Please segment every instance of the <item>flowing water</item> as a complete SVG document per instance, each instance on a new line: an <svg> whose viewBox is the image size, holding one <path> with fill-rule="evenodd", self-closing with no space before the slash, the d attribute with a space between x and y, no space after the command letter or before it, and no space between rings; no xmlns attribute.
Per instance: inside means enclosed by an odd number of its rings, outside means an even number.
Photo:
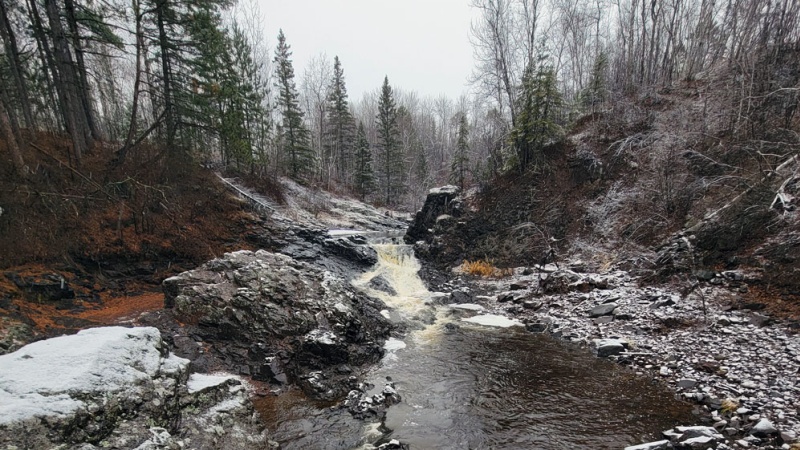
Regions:
<svg viewBox="0 0 800 450"><path fill-rule="evenodd" d="M616 449L656 438L659 431L693 420L688 405L677 401L663 388L607 361L596 358L583 349L560 342L546 336L527 333L522 327L490 327L462 321L463 313L444 306L429 305L432 296L417 275L419 267L408 245L374 245L380 262L373 270L354 281L354 285L383 300L389 308L383 313L393 320L412 324L414 330L401 341L392 339L387 342L387 355L367 378L380 391L388 378L394 382L403 402L389 408L381 431L351 418L345 410L316 405L296 394L274 400L273 413L267 420L272 436L287 449L340 449L361 448L380 439L398 439L416 449ZM394 296L369 287L372 279L380 276L396 291Z"/></svg>

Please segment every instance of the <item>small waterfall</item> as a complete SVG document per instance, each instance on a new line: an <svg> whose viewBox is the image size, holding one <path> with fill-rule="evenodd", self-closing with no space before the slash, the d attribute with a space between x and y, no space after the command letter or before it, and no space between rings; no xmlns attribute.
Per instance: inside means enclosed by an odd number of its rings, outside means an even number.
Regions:
<svg viewBox="0 0 800 450"><path fill-rule="evenodd" d="M428 304L432 296L418 274L421 266L413 254L413 248L408 245L386 244L372 244L378 256L378 263L372 270L353 281L353 285L363 290L368 294L382 300L399 315L400 320L419 320L422 313L433 311ZM371 284L374 280L384 283L393 290L395 295L375 287L378 283ZM386 314L391 314L387 310Z"/></svg>
<svg viewBox="0 0 800 450"><path fill-rule="evenodd" d="M689 409L649 382L579 348L567 346L545 336L528 334L521 327L497 328L503 324L462 321L470 312L438 305L439 294L430 292L418 275L420 264L409 245L372 243L379 261L370 271L352 281L353 285L382 300L388 309L381 312L392 321L408 325L409 334L402 339L390 338L386 343L385 359L367 374L365 379L372 388L366 395L377 394L390 379L403 401L388 408L382 424L358 422L343 409L319 408L308 402L280 409L285 418L279 425L276 436L286 450L313 448L348 449L374 449L373 443L397 439L415 449L497 448L502 449L535 448L546 450L575 449L614 449L640 442L654 430L666 429L689 416ZM498 318L485 313L472 318ZM602 421L591 411L604 411Z"/></svg>

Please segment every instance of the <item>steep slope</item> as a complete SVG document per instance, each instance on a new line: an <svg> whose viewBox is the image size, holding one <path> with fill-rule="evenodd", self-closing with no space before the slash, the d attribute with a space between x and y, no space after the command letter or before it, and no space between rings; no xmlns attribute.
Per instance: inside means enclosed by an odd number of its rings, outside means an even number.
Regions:
<svg viewBox="0 0 800 450"><path fill-rule="evenodd" d="M442 267L451 267L465 260L485 260L503 268L569 259L580 260L594 270L626 269L650 281L692 283L709 271L737 268L752 272L751 289L742 295L741 303L765 303L790 316L798 315L800 224L794 200L800 190L800 145L798 117L793 117L788 128L766 128L755 137L731 133L722 87L709 83L684 83L678 87L618 101L606 111L583 117L563 141L545 148L546 164L523 173L508 172L475 195L467 195L459 219L437 221L418 249Z"/></svg>

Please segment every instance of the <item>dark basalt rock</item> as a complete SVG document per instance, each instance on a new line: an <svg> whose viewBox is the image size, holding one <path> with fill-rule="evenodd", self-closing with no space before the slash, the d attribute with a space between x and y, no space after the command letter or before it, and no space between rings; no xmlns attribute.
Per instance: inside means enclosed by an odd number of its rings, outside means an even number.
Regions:
<svg viewBox="0 0 800 450"><path fill-rule="evenodd" d="M367 285L369 288L386 293L393 296L397 295L397 293L387 280L381 275L372 278Z"/></svg>
<svg viewBox="0 0 800 450"><path fill-rule="evenodd" d="M438 223L439 228L444 227L448 223L452 224L455 218L460 217L462 213L462 205L458 196L460 192L459 188L455 186L445 186L443 187L431 189L421 210L416 213L413 223L410 226L404 237L404 241L409 244L413 244L419 241L426 241L431 237L432 231L437 225L437 219L443 216L450 216L441 220Z"/></svg>
<svg viewBox="0 0 800 450"><path fill-rule="evenodd" d="M21 277L18 273L12 272L6 272L5 276L22 290L27 299L33 301L57 301L75 298L75 293L65 278L58 274L45 274L34 277Z"/></svg>
<svg viewBox="0 0 800 450"><path fill-rule="evenodd" d="M343 279L329 272L284 255L259 250L229 253L198 268L164 280L165 303L174 319L185 326L182 335L190 335L210 348L212 359L205 362L210 370L215 360L232 371L249 374L256 379L274 383L298 382L308 394L317 398L332 399L340 397L350 391L344 376L352 368L379 361L384 352L382 345L392 326L380 313L384 304L355 290ZM346 364L348 370L337 370Z"/></svg>

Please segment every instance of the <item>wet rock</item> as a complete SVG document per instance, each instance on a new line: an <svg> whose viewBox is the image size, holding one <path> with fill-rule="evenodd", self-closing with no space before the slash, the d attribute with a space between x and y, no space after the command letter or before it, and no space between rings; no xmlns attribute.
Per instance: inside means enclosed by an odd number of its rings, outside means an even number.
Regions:
<svg viewBox="0 0 800 450"><path fill-rule="evenodd" d="M670 441L668 440L662 440L631 446L625 447L625 450L665 450L671 448Z"/></svg>
<svg viewBox="0 0 800 450"><path fill-rule="evenodd" d="M212 358L232 370L242 372L241 366L246 365L254 378L269 382L298 380L309 394L318 398L335 398L348 392L346 377L336 367L345 364L352 368L376 362L384 355L382 345L391 327L390 322L379 313L384 304L359 292L338 276L287 256L261 250L228 253L197 268L164 281L165 303L174 317L187 328L180 333L192 334L207 344Z"/></svg>
<svg viewBox="0 0 800 450"><path fill-rule="evenodd" d="M543 304L543 303L539 301L525 300L527 301L523 301L522 305L524 309L533 310L531 311L536 311L542 308Z"/></svg>
<svg viewBox="0 0 800 450"><path fill-rule="evenodd" d="M615 303L610 303L606 304L602 304L594 307L589 311L589 317L593 318L610 315L616 309L618 305Z"/></svg>
<svg viewBox="0 0 800 450"><path fill-rule="evenodd" d="M468 291L461 289L454 291L450 293L449 299L451 303L473 303L474 298Z"/></svg>
<svg viewBox="0 0 800 450"><path fill-rule="evenodd" d="M388 442L380 445L376 448L379 450L406 450L410 448L409 446L402 444L399 440L393 439Z"/></svg>
<svg viewBox="0 0 800 450"><path fill-rule="evenodd" d="M385 414L387 408L402 401L401 397L397 392L394 383L388 381L380 392L370 396L368 392L374 386L366 384L359 385L357 389L351 390L342 404L355 417L359 419L372 418L382 418Z"/></svg>
<svg viewBox="0 0 800 450"><path fill-rule="evenodd" d="M513 291L518 290L524 290L529 288L530 286L530 281L524 280L526 281L521 281L513 282L509 285L509 289Z"/></svg>
<svg viewBox="0 0 800 450"><path fill-rule="evenodd" d="M698 384L696 380L692 379L684 378L686 379L681 379L677 381L676 385L680 388L685 389L689 389L694 388Z"/></svg>
<svg viewBox="0 0 800 450"><path fill-rule="evenodd" d="M324 247L334 255L349 261L355 262L364 266L371 266L377 263L377 253L369 246L365 237L356 235L344 237L323 239Z"/></svg>
<svg viewBox="0 0 800 450"><path fill-rule="evenodd" d="M550 323L546 322L536 322L534 323L529 323L525 325L527 331L534 333L542 333L548 330Z"/></svg>
<svg viewBox="0 0 800 450"><path fill-rule="evenodd" d="M397 295L397 293L387 280L381 274L372 278L367 285L368 288L374 289L378 291L384 292L392 296Z"/></svg>
<svg viewBox="0 0 800 450"><path fill-rule="evenodd" d="M515 300L515 297L513 293L507 292L509 293L502 293L497 295L496 300L496 301L500 303L511 302Z"/></svg>
<svg viewBox="0 0 800 450"><path fill-rule="evenodd" d="M406 243L410 244L420 241L427 242L431 236L433 228L436 226L437 218L446 215L458 218L462 212L462 206L459 197L460 189L455 186L445 186L443 187L431 189L428 194L421 210L416 213L413 223L409 227L404 238Z"/></svg>

